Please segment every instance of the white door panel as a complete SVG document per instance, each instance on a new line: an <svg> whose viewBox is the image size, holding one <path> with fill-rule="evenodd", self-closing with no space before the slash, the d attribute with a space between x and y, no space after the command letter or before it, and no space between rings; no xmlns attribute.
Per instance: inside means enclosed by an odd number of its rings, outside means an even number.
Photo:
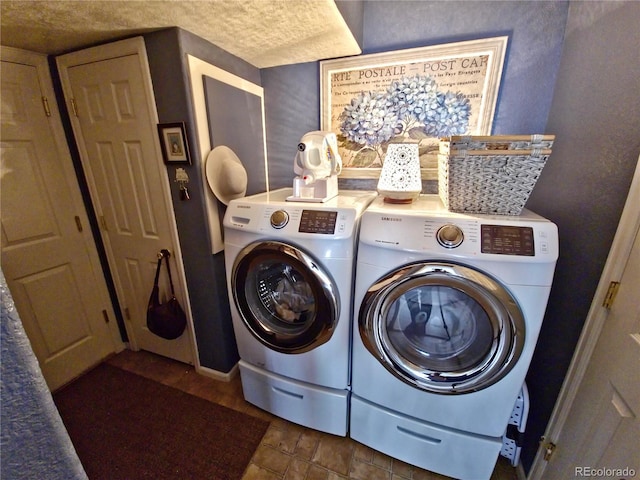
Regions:
<svg viewBox="0 0 640 480"><path fill-rule="evenodd" d="M60 141L61 123L55 110L47 117L42 98L51 98L49 109L55 109L55 103L48 75L46 57L3 47L2 76L2 125L1 138L2 184L1 188L2 224L2 267L17 309L49 387L53 390L70 381L122 346L104 279L100 270L97 252L89 231L89 226L69 154Z"/></svg>
<svg viewBox="0 0 640 480"><path fill-rule="evenodd" d="M100 223L102 236L132 346L189 363L194 363L192 331L190 325L182 336L175 340L165 340L151 333L146 326L146 308L153 284L158 252L164 248L172 252L171 263L176 295L187 313L188 309L172 208L166 171L162 161L156 127L157 117L143 43L140 38L106 46L104 50L99 47L58 57L58 61L65 97L75 111L72 121L95 211ZM168 293L166 271L162 270L161 292ZM118 53L117 44L134 46Z"/></svg>
<svg viewBox="0 0 640 480"><path fill-rule="evenodd" d="M576 467L582 467L600 469L631 468L640 473L640 457L636 454L640 436L640 344L637 340L640 336L640 303L637 296L637 288L640 283L640 236L636 235L635 243L620 284L620 288L601 334L578 392L570 415L558 440L557 456L552 457L545 471L549 478L568 478L576 475Z"/></svg>

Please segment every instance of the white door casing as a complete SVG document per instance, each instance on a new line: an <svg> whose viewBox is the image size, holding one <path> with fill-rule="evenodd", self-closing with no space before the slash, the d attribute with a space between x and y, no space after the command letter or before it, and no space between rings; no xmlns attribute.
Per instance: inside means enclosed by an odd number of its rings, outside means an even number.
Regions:
<svg viewBox="0 0 640 480"><path fill-rule="evenodd" d="M602 478L628 478L640 474L640 458L637 450L640 437L640 299L637 294L640 280L640 159L639 159L624 210L598 287L564 384L529 475L530 479L548 479L588 476ZM612 282L619 282L618 292L609 308L602 304ZM552 453L545 461L546 447L551 447Z"/></svg>
<svg viewBox="0 0 640 480"><path fill-rule="evenodd" d="M166 170L163 164L157 130L157 115L144 43L141 37L130 39L57 57L62 84L95 212L101 226L101 232L132 348L146 350L187 363L197 363L197 358L184 272ZM176 340L165 340L151 333L146 326L146 308L153 283L158 253L162 248L171 251L171 265L176 295L188 316L188 325L184 334ZM163 267L160 284L161 298L169 292L166 271Z"/></svg>
<svg viewBox="0 0 640 480"><path fill-rule="evenodd" d="M22 322L49 388L54 390L72 380L112 353L123 349L117 324L71 160L64 136L51 81L46 56L2 46L1 146L2 268Z"/></svg>

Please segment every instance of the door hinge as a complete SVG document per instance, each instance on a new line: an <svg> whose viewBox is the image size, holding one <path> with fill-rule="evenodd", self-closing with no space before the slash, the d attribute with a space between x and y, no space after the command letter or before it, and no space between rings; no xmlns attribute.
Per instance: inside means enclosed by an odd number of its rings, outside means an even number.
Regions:
<svg viewBox="0 0 640 480"><path fill-rule="evenodd" d="M557 447L555 443L548 441L543 437L542 436L541 443L544 449L544 460L548 462L551 458L555 451Z"/></svg>
<svg viewBox="0 0 640 480"><path fill-rule="evenodd" d="M125 316L127 320L131 321L131 316L128 307L125 307L124 310Z"/></svg>
<svg viewBox="0 0 640 480"><path fill-rule="evenodd" d="M79 232L82 232L83 230L82 224L79 216L75 216L75 221L77 228Z"/></svg>
<svg viewBox="0 0 640 480"><path fill-rule="evenodd" d="M102 313L104 321L107 325L109 322L109 318L106 310L102 310Z"/></svg>
<svg viewBox="0 0 640 480"><path fill-rule="evenodd" d="M620 282L612 281L610 283L602 305L604 308L611 309L612 306L620 286Z"/></svg>
<svg viewBox="0 0 640 480"><path fill-rule="evenodd" d="M70 101L73 112L76 117L79 117L78 112L77 104L76 103L75 98L71 98Z"/></svg>
<svg viewBox="0 0 640 480"><path fill-rule="evenodd" d="M42 101L45 114L47 117L51 117L51 112L49 104L48 99L46 96L42 96Z"/></svg>
<svg viewBox="0 0 640 480"><path fill-rule="evenodd" d="M102 215L100 215L99 219L100 223L100 227L105 231L108 231L106 220L104 216Z"/></svg>

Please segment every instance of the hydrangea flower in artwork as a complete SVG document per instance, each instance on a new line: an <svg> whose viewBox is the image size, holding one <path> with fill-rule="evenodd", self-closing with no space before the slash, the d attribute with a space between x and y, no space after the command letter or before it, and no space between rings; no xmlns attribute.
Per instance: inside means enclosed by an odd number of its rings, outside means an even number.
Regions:
<svg viewBox="0 0 640 480"><path fill-rule="evenodd" d="M350 141L363 145L378 145L388 141L399 132L399 124L397 111L389 105L384 94L372 92L363 92L351 100L350 104L345 107L340 117L341 124L340 129L343 135Z"/></svg>
<svg viewBox="0 0 640 480"><path fill-rule="evenodd" d="M453 135L462 135L467 131L471 109L469 99L460 93L447 92L438 94L435 106L427 115L424 122L424 131L427 135L435 137L445 137Z"/></svg>
<svg viewBox="0 0 640 480"><path fill-rule="evenodd" d="M431 77L416 75L409 77L404 77L391 83L384 92L363 92L353 98L340 115L340 129L346 140L370 147L377 147L399 135L409 136L412 130L419 126L420 131L425 135L435 137L464 134L468 127L471 110L470 101L460 92L442 92L438 90L437 84Z"/></svg>
<svg viewBox="0 0 640 480"><path fill-rule="evenodd" d="M397 112L399 119L403 122L405 131L409 129L414 122L424 123L429 112L436 107L437 97L437 83L430 77L425 77L417 75L412 77L404 77L399 80L393 81L387 89L387 101L393 109Z"/></svg>
<svg viewBox="0 0 640 480"><path fill-rule="evenodd" d="M468 129L471 112L471 101L459 92L440 92L435 80L429 76L413 75L392 81L384 91L371 92L362 92L354 97L339 116L340 130L346 141L352 144L349 148L355 152L354 164L369 167L381 165L384 159L385 144L406 137L421 140L428 137L442 137L465 134Z"/></svg>

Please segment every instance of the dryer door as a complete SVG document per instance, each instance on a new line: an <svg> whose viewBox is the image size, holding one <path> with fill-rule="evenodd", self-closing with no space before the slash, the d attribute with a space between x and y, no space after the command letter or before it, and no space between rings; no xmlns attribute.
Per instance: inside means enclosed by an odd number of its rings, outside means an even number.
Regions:
<svg viewBox="0 0 640 480"><path fill-rule="evenodd" d="M328 341L332 335L339 317L339 297L337 288L329 275L313 257L296 247L277 241L259 241L249 245L240 252L234 263L231 282L234 300L244 324L255 337L270 348L283 353L300 353L308 351Z"/></svg>
<svg viewBox="0 0 640 480"><path fill-rule="evenodd" d="M434 393L451 394L472 392L488 387L505 376L519 358L524 345L525 325L521 310L509 292L492 278L472 268L449 263L417 263L395 270L377 281L366 293L360 310L359 331L366 348L393 374L408 384Z"/></svg>

